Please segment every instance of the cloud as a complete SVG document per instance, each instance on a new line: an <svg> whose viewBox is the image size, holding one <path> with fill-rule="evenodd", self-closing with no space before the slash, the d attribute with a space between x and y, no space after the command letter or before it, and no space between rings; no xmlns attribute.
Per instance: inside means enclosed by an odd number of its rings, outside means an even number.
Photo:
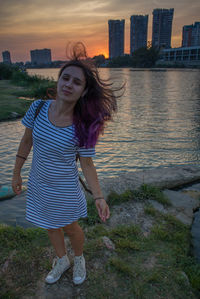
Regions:
<svg viewBox="0 0 200 299"><path fill-rule="evenodd" d="M99 45L100 48L104 47L106 52L108 47L108 19L125 19L126 33L126 52L129 52L129 36L130 16L136 14L149 14L149 41L151 38L152 16L153 9L158 8L174 8L173 32L174 40L178 45L178 36L180 40L183 25L190 24L199 21L199 15L200 5L199 0L194 0L190 1L186 0L168 0L167 2L163 0L142 0L138 1L130 0L72 0L33 0L0 0L1 9L0 12L0 24L1 28L0 37L0 51L7 49L20 53L20 51L27 51L27 49L43 46L44 47L55 47L51 49L58 49L59 45L62 48L65 41L72 38L87 41L91 48L94 49L92 42Z"/></svg>

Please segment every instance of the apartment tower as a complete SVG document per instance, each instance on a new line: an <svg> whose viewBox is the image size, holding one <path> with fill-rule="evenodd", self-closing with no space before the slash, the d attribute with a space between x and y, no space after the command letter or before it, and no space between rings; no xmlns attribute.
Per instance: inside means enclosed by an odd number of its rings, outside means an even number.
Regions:
<svg viewBox="0 0 200 299"><path fill-rule="evenodd" d="M51 50L49 49L40 49L42 50L37 49L36 50L32 50L30 51L31 59L31 64L33 65L37 65L46 64L46 65L51 63Z"/></svg>
<svg viewBox="0 0 200 299"><path fill-rule="evenodd" d="M10 64L12 63L11 60L10 52L8 51L4 51L3 53L2 51L3 63Z"/></svg>
<svg viewBox="0 0 200 299"><path fill-rule="evenodd" d="M125 21L124 19L122 20L110 20L108 21L109 31L109 58L111 59L115 57L123 56L124 54L124 31Z"/></svg>
<svg viewBox="0 0 200 299"><path fill-rule="evenodd" d="M172 25L174 10L173 8L169 9L154 9L153 11L153 15L152 34L152 46L160 48L171 48Z"/></svg>
<svg viewBox="0 0 200 299"><path fill-rule="evenodd" d="M183 26L182 35L182 47L200 46L200 22L196 22L192 25L187 25Z"/></svg>
<svg viewBox="0 0 200 299"><path fill-rule="evenodd" d="M147 47L147 41L148 23L148 15L142 16L144 15L134 15L130 17L130 53L132 56L133 52L142 47Z"/></svg>

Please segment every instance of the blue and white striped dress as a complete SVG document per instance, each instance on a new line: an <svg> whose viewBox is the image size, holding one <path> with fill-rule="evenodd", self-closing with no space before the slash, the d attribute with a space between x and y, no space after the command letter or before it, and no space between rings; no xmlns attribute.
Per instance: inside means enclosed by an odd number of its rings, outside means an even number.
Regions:
<svg viewBox="0 0 200 299"><path fill-rule="evenodd" d="M28 185L27 198L26 219L36 225L45 229L58 228L63 227L83 217L87 217L87 208L85 196L81 188L79 181L76 157L77 152L82 157L91 157L95 156L95 148L88 149L78 147L76 142L74 125L66 127L58 127L54 125L49 121L48 114L49 107L52 100L47 100L41 109L37 117L34 122L35 113L41 99L33 102L26 114L22 120L22 124L33 130L33 155L32 164L29 176Z"/></svg>

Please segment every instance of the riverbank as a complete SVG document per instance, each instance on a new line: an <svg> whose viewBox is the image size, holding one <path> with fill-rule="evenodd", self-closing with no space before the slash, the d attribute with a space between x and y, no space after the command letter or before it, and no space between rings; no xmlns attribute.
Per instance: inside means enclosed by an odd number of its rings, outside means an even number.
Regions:
<svg viewBox="0 0 200 299"><path fill-rule="evenodd" d="M3 121L15 119L23 116L26 112L32 101L28 101L25 99L20 98L29 92L27 88L20 86L15 85L9 80L0 80L0 91L1 95L0 100L0 121Z"/></svg>
<svg viewBox="0 0 200 299"><path fill-rule="evenodd" d="M161 169L152 170L147 177L147 172L141 172L132 177L133 185L137 180L138 187L131 190L124 189L120 194L107 192L109 184L103 188L111 209L111 216L107 224L99 223L93 200L88 197L88 219L80 221L86 235L85 250L85 255L87 263L87 280L80 286L72 286L72 269L66 272L59 281L53 285L46 285L44 281L46 274L50 269L54 253L43 230L30 228L25 230L19 227L12 227L0 226L0 249L2 253L0 263L0 274L2 281L0 288L3 295L8 297L33 298L117 298L125 297L130 298L198 298L200 281L200 267L190 253L191 229L193 209L197 208L200 203L199 198L194 199L184 190L184 194L178 191L166 190L164 184L164 178L167 188L174 178L176 187L181 186L181 178L184 185L196 182L200 176L200 168L182 168L178 169ZM144 184L144 180L152 182L160 174L157 185L162 185L163 192L152 184ZM67 236L65 240L67 245L69 258L73 261L73 253ZM4 202L15 205L19 197ZM139 186L139 180L135 178L143 177L143 183ZM22 193L21 200L26 195ZM112 187L116 187L115 180ZM131 179L129 174L129 187Z"/></svg>
<svg viewBox="0 0 200 299"><path fill-rule="evenodd" d="M15 119L23 116L27 110L31 102L26 100L32 100L32 101L36 98L45 99L49 97L48 90L55 88L56 83L48 78L44 78L40 76L35 75L31 76L25 71L23 71L15 66L6 64L0 63L0 89L1 93L0 106L0 121Z"/></svg>

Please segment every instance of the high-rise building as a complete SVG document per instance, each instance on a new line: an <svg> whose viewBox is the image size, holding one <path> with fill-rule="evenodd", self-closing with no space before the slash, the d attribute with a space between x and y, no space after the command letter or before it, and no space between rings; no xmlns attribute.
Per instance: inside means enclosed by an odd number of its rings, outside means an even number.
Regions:
<svg viewBox="0 0 200 299"><path fill-rule="evenodd" d="M144 15L132 15L130 19L130 54L131 54L136 50L142 47L147 47L147 40L148 22L148 15L142 16Z"/></svg>
<svg viewBox="0 0 200 299"><path fill-rule="evenodd" d="M10 52L8 51L4 51L3 53L2 51L3 63L10 64L12 63L11 60Z"/></svg>
<svg viewBox="0 0 200 299"><path fill-rule="evenodd" d="M51 62L51 50L49 49L40 49L42 50L37 49L36 50L32 50L30 51L31 59L31 64L33 65L50 64Z"/></svg>
<svg viewBox="0 0 200 299"><path fill-rule="evenodd" d="M125 21L124 19L122 20L110 20L108 21L109 29L109 58L111 58L111 59L115 57L122 56L124 55L124 29Z"/></svg>
<svg viewBox="0 0 200 299"><path fill-rule="evenodd" d="M174 10L173 8L169 9L154 9L153 11L153 15L152 34L152 46L162 48L160 47L167 48L171 48L172 25Z"/></svg>
<svg viewBox="0 0 200 299"><path fill-rule="evenodd" d="M187 25L183 26L182 35L182 47L200 46L200 22L195 22L195 23L191 25Z"/></svg>

